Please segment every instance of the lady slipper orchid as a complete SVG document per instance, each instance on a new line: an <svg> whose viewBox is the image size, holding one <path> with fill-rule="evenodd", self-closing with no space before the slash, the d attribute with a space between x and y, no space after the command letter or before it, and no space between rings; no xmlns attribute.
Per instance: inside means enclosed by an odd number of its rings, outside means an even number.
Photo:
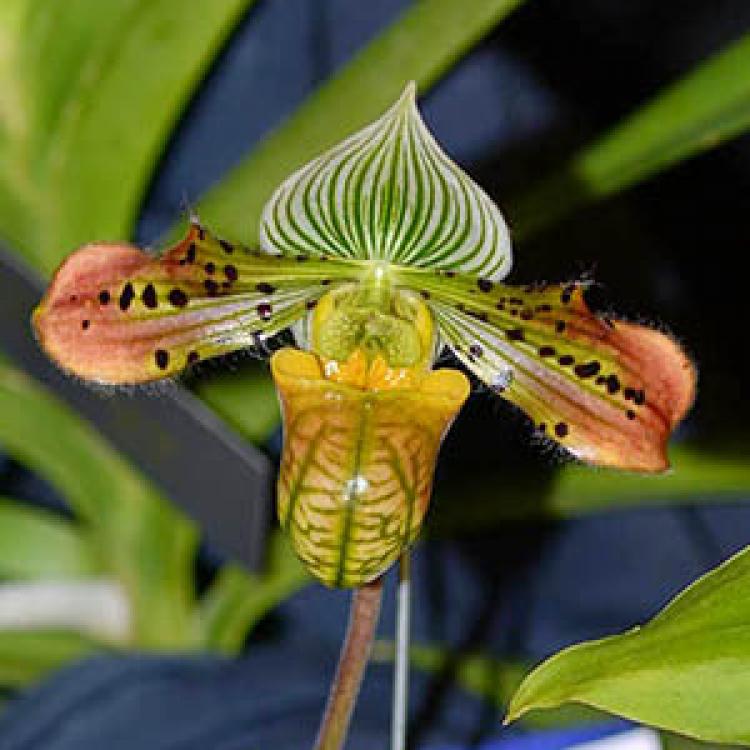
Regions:
<svg viewBox="0 0 750 750"><path fill-rule="evenodd" d="M32 319L41 345L61 367L85 379L106 383L139 383L175 375L198 361L257 344L291 326L300 349L282 348L271 357L271 369L283 408L285 438L278 489L279 516L302 560L316 577L330 586L357 587L378 577L416 537L426 513L440 441L469 393L468 379L458 370L433 368L441 348L446 345L480 380L527 413L535 429L587 463L630 470L657 471L667 468L666 441L693 401L695 376L692 364L672 337L640 325L601 317L588 310L582 283L519 288L501 283L512 267L508 229L496 205L439 147L420 118L411 84L398 101L379 119L300 169L279 187L266 205L260 229L261 250L253 251L219 240L194 221L185 239L158 258L127 244L92 244L75 251L62 265Z"/></svg>

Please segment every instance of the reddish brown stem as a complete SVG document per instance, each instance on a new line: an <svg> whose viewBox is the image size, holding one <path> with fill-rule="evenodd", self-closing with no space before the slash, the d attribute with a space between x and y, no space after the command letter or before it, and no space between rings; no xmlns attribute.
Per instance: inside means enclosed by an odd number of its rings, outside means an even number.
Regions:
<svg viewBox="0 0 750 750"><path fill-rule="evenodd" d="M336 673L329 695L328 701L319 731L314 750L341 750L346 739L351 716L370 655L378 621L382 596L383 582L382 577L353 591L348 627L340 655Z"/></svg>

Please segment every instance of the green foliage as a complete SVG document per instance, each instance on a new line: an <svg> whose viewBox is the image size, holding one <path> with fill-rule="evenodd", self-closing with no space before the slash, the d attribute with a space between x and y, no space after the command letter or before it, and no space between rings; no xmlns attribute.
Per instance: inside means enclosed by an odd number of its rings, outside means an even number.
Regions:
<svg viewBox="0 0 750 750"><path fill-rule="evenodd" d="M746 131L750 124L750 40L749 33L734 44L702 63L691 73L656 95L628 117L574 156L569 163L520 197L509 212L523 237L550 226L581 206L628 188L675 164L696 154L713 148Z"/></svg>
<svg viewBox="0 0 750 750"><path fill-rule="evenodd" d="M192 599L193 561L197 536L195 528L165 501L151 484L117 454L96 431L69 409L29 379L18 372L0 364L0 442L6 451L47 479L65 498L78 518L90 532L91 541L105 571L119 579L130 595L134 609L134 643L149 647L177 647L187 643L189 616Z"/></svg>
<svg viewBox="0 0 750 750"><path fill-rule="evenodd" d="M278 530L272 537L266 571L263 576L251 576L235 566L227 565L220 572L210 591L204 598L194 618L194 631L197 642L208 648L235 654L241 647L247 635L264 615L312 580L293 552L286 536Z"/></svg>
<svg viewBox="0 0 750 750"><path fill-rule="evenodd" d="M750 690L750 609L747 593L750 582L750 549L746 549L686 589L649 623L624 634L571 647L554 656L537 668L522 684L509 706L508 719L513 720L533 709L553 707L570 702L583 703L655 726L679 732L702 740L746 744L750 743L750 714L744 710L745 698Z"/></svg>
<svg viewBox="0 0 750 750"><path fill-rule="evenodd" d="M197 537L194 526L169 504L152 485L119 456L91 426L35 383L0 360L0 446L49 481L68 502L76 517L75 522L0 500L0 577L67 579L94 574L117 579L127 591L135 620L130 644L139 648L166 650L206 649L235 654L250 629L267 612L308 580L285 544L273 543L268 574L254 577L233 566L227 567L200 601L194 599L194 561ZM65 653L78 653L77 647L67 650L70 643L81 644L73 636L38 633L40 661L49 653L51 661ZM37 668L34 656L25 673L23 648L6 668L30 675ZM3 650L0 644L0 683L3 675ZM37 644L29 634L30 654ZM7 643L12 634L0 633ZM96 645L86 641L86 652Z"/></svg>
<svg viewBox="0 0 750 750"><path fill-rule="evenodd" d="M71 523L51 513L23 506L16 502L0 498L0 578L76 578L96 575L101 570L97 554L89 537Z"/></svg>
<svg viewBox="0 0 750 750"><path fill-rule="evenodd" d="M192 5L189 12L180 0L70 0L64 3L27 0L4 0L0 22L0 217L5 235L38 269L50 273L71 248L95 238L115 240L130 236L142 196L164 145L193 91L237 21L254 0L216 0Z"/></svg>

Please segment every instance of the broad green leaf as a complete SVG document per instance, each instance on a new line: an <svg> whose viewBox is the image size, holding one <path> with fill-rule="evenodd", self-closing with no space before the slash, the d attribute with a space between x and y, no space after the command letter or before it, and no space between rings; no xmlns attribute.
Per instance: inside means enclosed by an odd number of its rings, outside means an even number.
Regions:
<svg viewBox="0 0 750 750"><path fill-rule="evenodd" d="M483 36L521 4L523 0L469 0L463 4L450 0L421 0L410 7L336 75L321 86L295 113L292 117L271 135L201 203L200 210L215 230L228 236L248 237L254 243L263 207L275 188L292 172L331 146L380 116L399 95L408 80L414 80L420 92L426 91L438 80Z"/></svg>
<svg viewBox="0 0 750 750"><path fill-rule="evenodd" d="M510 482L506 474L479 477L462 481L460 488L443 483L436 486L436 497L429 526L430 533L437 535L469 532L510 521L542 517L567 518L619 508L699 503L745 502L750 492L750 468L743 452L732 453L728 451L711 453L679 444L670 451L672 470L665 474L651 475L594 470L585 466L570 464L557 471L549 484ZM461 504L454 501L458 491L462 500Z"/></svg>
<svg viewBox="0 0 750 750"><path fill-rule="evenodd" d="M415 84L410 83L395 103L381 117L293 173L278 187L264 209L261 225L261 245L267 252L291 255L302 253L387 262L413 267L451 269L499 280L508 274L512 263L509 231L498 208L482 189L444 153L422 120L416 104Z"/></svg>
<svg viewBox="0 0 750 750"><path fill-rule="evenodd" d="M524 681L511 702L507 720L513 720L533 709L555 707L569 702L582 703L644 723L708 741L750 744L750 714L747 710L747 697L750 692L750 605L747 594L750 583L750 547L746 549L687 588L649 623L624 634L573 646L557 654L535 669Z"/></svg>
<svg viewBox="0 0 750 750"><path fill-rule="evenodd" d="M623 190L698 153L711 149L746 131L750 123L750 33L707 60L676 83L660 92L613 128L574 156L568 164L521 196L508 212L522 237L526 237L556 222L580 206Z"/></svg>
<svg viewBox="0 0 750 750"><path fill-rule="evenodd" d="M56 631L25 632L21 631L0 631L0 685L15 688L21 688L35 682L73 661L92 654L104 647L92 640L71 632Z"/></svg>
<svg viewBox="0 0 750 750"><path fill-rule="evenodd" d="M201 601L193 623L196 645L232 654L239 652L247 636L260 619L305 585L311 582L310 577L294 554L288 541L282 533L277 531L271 539L269 546L269 557L266 571L261 575L250 575L233 565L227 565L222 568L216 580Z"/></svg>
<svg viewBox="0 0 750 750"><path fill-rule="evenodd" d="M145 647L181 647L187 643L189 613L193 598L193 567L197 535L193 524L186 520L87 423L34 382L0 361L0 443L3 449L47 479L65 498L79 518L87 524L104 572L118 578L132 598L136 644Z"/></svg>
<svg viewBox="0 0 750 750"><path fill-rule="evenodd" d="M81 527L52 513L28 507L8 499L0 498L0 578L47 578L64 579L92 576L101 572L101 564L89 535Z"/></svg>
<svg viewBox="0 0 750 750"><path fill-rule="evenodd" d="M179 0L71 0L55 2L4 0L0 20L0 177L0 221L7 238L40 270L50 272L73 247L89 240L118 239L129 237L143 194L166 141L195 88L242 14L255 3L251 0L215 0L191 5L189 13Z"/></svg>

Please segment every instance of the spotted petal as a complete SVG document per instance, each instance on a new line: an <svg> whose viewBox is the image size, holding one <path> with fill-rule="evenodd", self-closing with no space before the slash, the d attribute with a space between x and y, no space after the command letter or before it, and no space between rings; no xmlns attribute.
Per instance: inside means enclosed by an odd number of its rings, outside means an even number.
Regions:
<svg viewBox="0 0 750 750"><path fill-rule="evenodd" d="M257 344L259 339L290 326L310 309L331 284L356 277L354 264L332 259L313 259L308 256L282 257L250 251L212 237L204 228L194 222L184 240L157 258L134 246L93 244L78 249L62 264L33 318L34 328L46 353L65 369L85 379L103 383L138 383L174 375L197 361Z"/></svg>
<svg viewBox="0 0 750 750"><path fill-rule="evenodd" d="M397 278L403 285L422 291L436 318L443 340L482 381L526 412L539 432L556 440L577 457L593 464L643 471L658 471L667 468L666 443L670 433L693 403L696 375L691 362L673 338L644 326L596 316L587 308L581 283L526 290L493 283L487 280L398 268Z"/></svg>
<svg viewBox="0 0 750 750"><path fill-rule="evenodd" d="M498 209L478 185L444 154L422 121L416 105L414 84L410 84L396 103L382 117L297 171L278 188L264 209L261 228L261 244L267 250L289 255L304 252L330 254L343 258L371 259L418 267L451 269L499 280L510 272L511 250L508 229Z"/></svg>

